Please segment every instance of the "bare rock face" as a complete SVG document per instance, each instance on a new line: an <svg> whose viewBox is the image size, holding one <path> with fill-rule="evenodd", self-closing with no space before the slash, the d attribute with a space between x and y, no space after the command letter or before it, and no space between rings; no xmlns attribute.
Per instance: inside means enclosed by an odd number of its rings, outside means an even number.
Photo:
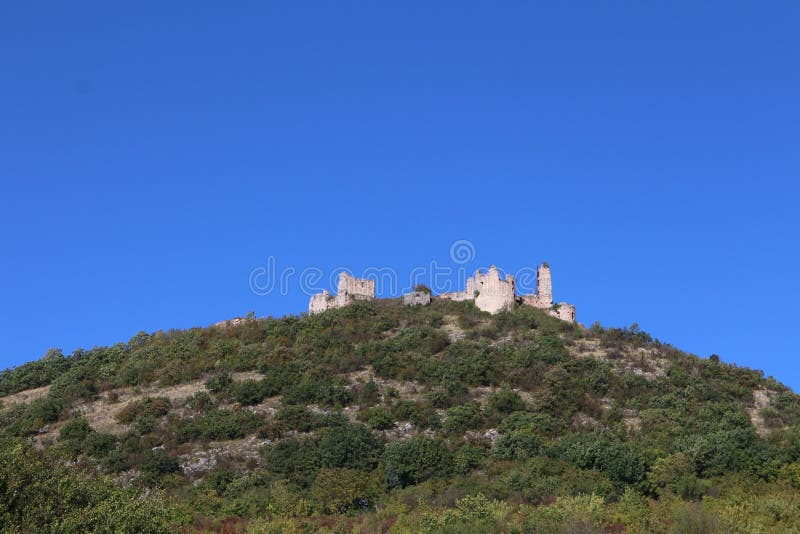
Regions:
<svg viewBox="0 0 800 534"><path fill-rule="evenodd" d="M326 290L311 297L309 304L309 314L319 313L332 308L340 308L346 306L356 300L373 300L375 292L375 281L367 279L360 279L343 272L339 278L337 295L333 296Z"/></svg>

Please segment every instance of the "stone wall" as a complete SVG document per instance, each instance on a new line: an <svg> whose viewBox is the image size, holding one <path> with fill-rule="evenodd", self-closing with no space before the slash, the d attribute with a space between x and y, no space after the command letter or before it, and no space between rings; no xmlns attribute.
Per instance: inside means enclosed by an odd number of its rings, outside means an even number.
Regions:
<svg viewBox="0 0 800 534"><path fill-rule="evenodd" d="M574 323L576 318L576 310L575 306L567 303L559 303L549 310L548 309L548 314L552 316L571 323Z"/></svg>
<svg viewBox="0 0 800 534"><path fill-rule="evenodd" d="M428 305L431 301L431 297L430 293L423 291L414 291L404 295L404 304L408 306L419 305Z"/></svg>
<svg viewBox="0 0 800 534"><path fill-rule="evenodd" d="M374 300L375 281L373 280L355 278L343 272L339 278L337 295L333 296L326 290L311 297L309 304L309 314L319 313L332 308L341 308L351 303L355 300Z"/></svg>
<svg viewBox="0 0 800 534"><path fill-rule="evenodd" d="M537 269L537 294L516 296L516 283L514 277L508 274L503 280L499 270L494 264L486 273L476 270L475 274L467 279L465 291L439 294L439 298L457 301L474 300L476 307L493 314L512 307L518 301L523 304L546 310L551 315L565 321L575 322L576 311L573 305L566 303L553 304L552 278L550 268L546 262ZM326 290L311 297L309 304L309 314L319 313L328 309L346 306L356 300L371 300L375 298L375 280L355 278L346 273L340 273L337 295L333 296ZM425 305L430 303L431 297L428 292L414 292L404 295L404 305Z"/></svg>
<svg viewBox="0 0 800 534"><path fill-rule="evenodd" d="M474 300L477 307L482 310L493 314L514 305L515 297L515 281L512 275L507 276L505 280L501 279L499 269L495 266L491 266L485 275L478 269L473 276L468 278L466 284L466 291L440 294L440 298L457 301Z"/></svg>
<svg viewBox="0 0 800 534"><path fill-rule="evenodd" d="M500 277L500 273L496 266L491 266L486 274L476 271L473 280L474 291L476 291L475 304L479 309L494 314L502 310L513 306L515 299L515 281L512 275L508 275L504 281ZM470 284L468 280L467 286L469 291Z"/></svg>
<svg viewBox="0 0 800 534"><path fill-rule="evenodd" d="M474 300L477 307L482 310L493 314L513 306L514 302L518 301L523 304L545 310L551 315L560 319L570 322L575 322L575 307L567 303L560 303L554 307L551 271L548 263L542 263L537 270L537 293L517 296L515 292L515 281L513 276L508 275L505 280L501 279L499 270L494 265L484 274L479 270L471 277L467 279L465 291L440 294L439 298L457 301Z"/></svg>
<svg viewBox="0 0 800 534"><path fill-rule="evenodd" d="M335 297L326 290L312 296L309 303L309 314L319 313L331 308L335 307Z"/></svg>
<svg viewBox="0 0 800 534"><path fill-rule="evenodd" d="M354 278L347 273L343 272L339 278L337 295L347 294L356 299L365 300L370 300L374 298L375 294L375 280Z"/></svg>
<svg viewBox="0 0 800 534"><path fill-rule="evenodd" d="M552 283L551 272L548 264L544 263L537 269L537 293L528 295L521 296L522 303L533 307L543 309L550 309L553 304Z"/></svg>

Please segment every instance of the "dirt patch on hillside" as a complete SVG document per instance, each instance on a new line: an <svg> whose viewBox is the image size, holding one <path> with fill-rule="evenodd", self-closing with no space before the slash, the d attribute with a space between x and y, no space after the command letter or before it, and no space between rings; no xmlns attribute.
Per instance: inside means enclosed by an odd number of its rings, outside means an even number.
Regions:
<svg viewBox="0 0 800 534"><path fill-rule="evenodd" d="M571 355L579 358L584 357L591 357L606 362L619 373L629 372L643 377L648 380L653 380L658 377L665 376L670 362L664 355L655 349L647 348L634 348L626 347L620 350L601 346L600 341L596 339L580 339L567 347Z"/></svg>
<svg viewBox="0 0 800 534"><path fill-rule="evenodd" d="M118 423L115 418L118 413L133 402L140 400L146 397L164 397L169 399L173 405L173 410L187 399L199 392L208 391L205 385L206 377L182 384L172 386L162 387L155 385L144 387L128 387L111 390L101 393L91 401L76 404L74 408L77 412L81 412L95 430L99 432L120 435L129 429L131 425L123 425ZM250 379L257 380L263 378L263 374L256 372L240 372L231 374L233 380L238 381ZM55 439L62 425L57 424L48 427L47 431L40 435L39 439ZM274 400L267 399L260 407L266 412L270 413L274 412ZM39 390L31 390L23 393L31 393Z"/></svg>
<svg viewBox="0 0 800 534"><path fill-rule="evenodd" d="M775 393L766 389L758 389L753 391L753 406L746 409L752 423L756 429L760 436L765 436L770 431L762 415L762 411L769 406Z"/></svg>
<svg viewBox="0 0 800 534"><path fill-rule="evenodd" d="M48 393L51 385L45 386L16 393L4 397L0 397L0 410L5 409L14 404L27 403L45 396Z"/></svg>
<svg viewBox="0 0 800 534"><path fill-rule="evenodd" d="M455 342L466 337L466 334L464 330L458 326L458 317L453 315L446 315L444 318L444 323L441 328L448 336L448 337L451 342Z"/></svg>

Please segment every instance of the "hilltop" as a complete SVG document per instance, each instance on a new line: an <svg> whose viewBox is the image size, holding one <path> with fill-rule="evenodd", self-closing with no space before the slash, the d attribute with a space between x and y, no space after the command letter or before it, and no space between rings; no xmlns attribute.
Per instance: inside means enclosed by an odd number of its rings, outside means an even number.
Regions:
<svg viewBox="0 0 800 534"><path fill-rule="evenodd" d="M258 319L253 316L208 327L138 334L126 342L65 355L54 349L40 360L0 373L0 527L9 532L51 531L398 532L782 532L800 529L800 396L761 372L682 352L633 326L623 328L587 327L554 317L546 310L513 302L493 315L479 310L473 301L435 299L425 306L404 306L403 299L358 300L311 315Z"/></svg>

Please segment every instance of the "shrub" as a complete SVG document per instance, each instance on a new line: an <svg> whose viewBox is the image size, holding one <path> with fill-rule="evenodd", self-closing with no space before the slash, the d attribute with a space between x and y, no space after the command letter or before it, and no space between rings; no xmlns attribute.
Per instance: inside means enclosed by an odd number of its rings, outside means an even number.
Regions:
<svg viewBox="0 0 800 534"><path fill-rule="evenodd" d="M501 436L495 441L492 447L492 456L501 460L522 460L536 456L540 453L542 446L541 440L531 432L526 430L519 430Z"/></svg>
<svg viewBox="0 0 800 534"><path fill-rule="evenodd" d="M176 458L168 455L162 450L158 449L154 451L148 451L139 463L139 468L141 472L141 480L147 484L153 484L167 474L176 473L180 471L180 464Z"/></svg>
<svg viewBox="0 0 800 534"><path fill-rule="evenodd" d="M320 429L316 443L318 456L321 467L338 468L371 469L376 465L382 451L383 447L368 428L360 424L347 424Z"/></svg>
<svg viewBox="0 0 800 534"><path fill-rule="evenodd" d="M436 476L444 476L452 472L453 466L453 456L448 450L444 442L438 439L419 436L403 442L394 442L387 446L381 461L389 486L394 488L412 485Z"/></svg>
<svg viewBox="0 0 800 534"><path fill-rule="evenodd" d="M317 473L311 488L311 496L325 513L343 513L349 510L372 508L375 501L380 494L379 486L370 475L361 471L350 469L332 468L334 469L322 469Z"/></svg>
<svg viewBox="0 0 800 534"><path fill-rule="evenodd" d="M453 468L456 473L465 474L476 468L481 466L484 462L484 450L479 447L469 444L464 444L455 452L453 460Z"/></svg>
<svg viewBox="0 0 800 534"><path fill-rule="evenodd" d="M109 455L113 451L118 441L115 435L95 432L91 432L85 437L83 444L83 452L97 458L103 458Z"/></svg>
<svg viewBox="0 0 800 534"><path fill-rule="evenodd" d="M277 423L290 430L296 430L302 432L307 432L312 430L318 426L319 418L305 406L297 405L289 405L281 408L277 413L275 417Z"/></svg>
<svg viewBox="0 0 800 534"><path fill-rule="evenodd" d="M489 397L488 402L488 410L496 414L505 415L518 411L524 411L526 407L524 401L518 393L509 389L502 389L494 391Z"/></svg>
<svg viewBox="0 0 800 534"><path fill-rule="evenodd" d="M477 428L481 423L481 413L480 406L475 402L471 402L463 405L453 407L447 410L447 419L444 421L443 428L450 433L462 433L469 429Z"/></svg>
<svg viewBox="0 0 800 534"><path fill-rule="evenodd" d="M233 396L235 401L243 405L252 405L260 403L266 396L265 389L260 381L252 380L246 380L239 382L233 386Z"/></svg>
<svg viewBox="0 0 800 534"><path fill-rule="evenodd" d="M82 442L93 430L89 423L84 417L76 417L65 424L60 431L59 438L60 441L70 440L71 441Z"/></svg>
<svg viewBox="0 0 800 534"><path fill-rule="evenodd" d="M555 434L562 430L561 425L554 417L546 413L536 413L517 411L505 417L500 421L499 428L503 433L508 433L520 430L528 430L536 434L548 436Z"/></svg>
<svg viewBox="0 0 800 534"><path fill-rule="evenodd" d="M233 381L231 377L229 372L225 371L216 375L205 382L206 388L213 393L219 393L223 392L231 385Z"/></svg>
<svg viewBox="0 0 800 534"><path fill-rule="evenodd" d="M153 398L147 397L142 399L131 402L116 413L115 418L119 423L128 424L141 417L148 417L157 418L166 415L171 407L171 401L165 397L161 397Z"/></svg>
<svg viewBox="0 0 800 534"><path fill-rule="evenodd" d="M371 428L379 430L384 430L392 428L394 425L394 419L389 411L382 408L377 407L367 411L367 423Z"/></svg>

